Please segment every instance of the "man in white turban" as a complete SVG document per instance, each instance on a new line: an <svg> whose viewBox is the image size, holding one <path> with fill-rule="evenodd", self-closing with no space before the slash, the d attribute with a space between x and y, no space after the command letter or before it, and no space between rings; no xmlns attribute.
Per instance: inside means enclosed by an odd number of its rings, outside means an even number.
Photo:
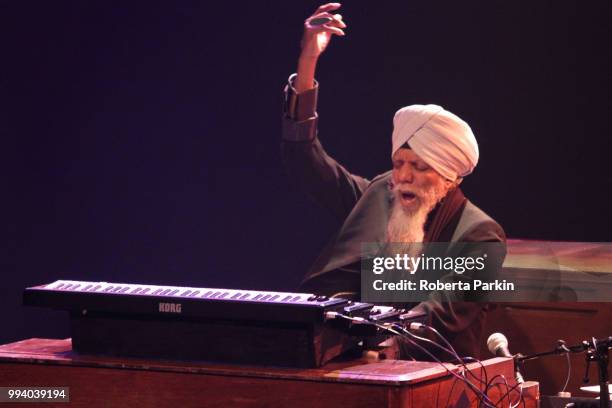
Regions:
<svg viewBox="0 0 612 408"><path fill-rule="evenodd" d="M478 162L479 154L477 142L468 124L457 116L437 105L411 105L398 110L393 120L392 149L392 170L368 180L349 172L325 152L318 137L316 106L319 84L313 79L318 58L327 46L332 35L343 36L346 25L339 14L332 14L341 4L330 3L320 7L304 24L304 33L297 73L291 76L285 90L285 109L283 121L282 155L288 174L298 184L306 188L315 201L332 211L343 225L307 273L300 289L320 294L359 297L361 281L361 246L365 243L480 242L505 242L505 236L502 228L491 218L465 198L459 186L463 178L473 171ZM486 305L462 302L451 303L427 301L416 306L428 312L429 323L449 339L460 354L478 356ZM500 267L503 260L502 254L496 261Z"/></svg>

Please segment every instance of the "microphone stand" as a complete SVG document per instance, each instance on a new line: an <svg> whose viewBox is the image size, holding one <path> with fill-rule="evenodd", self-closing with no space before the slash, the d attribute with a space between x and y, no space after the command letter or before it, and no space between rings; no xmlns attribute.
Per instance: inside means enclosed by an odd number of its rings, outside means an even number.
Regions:
<svg viewBox="0 0 612 408"><path fill-rule="evenodd" d="M597 362L599 375L600 395L600 407L609 407L610 403L609 382L608 366L609 360L609 348L612 347L612 337L609 337L608 339L600 343L593 339L594 347L593 349L589 349L586 356L587 366L584 380L588 381L588 373L589 363L593 361Z"/></svg>
<svg viewBox="0 0 612 408"><path fill-rule="evenodd" d="M586 351L586 372L582 382L587 383L589 380L588 375L589 367L591 362L596 362L598 366L598 372L600 391L600 408L610 408L609 377L608 371L609 357L609 349L612 348L612 336L605 339L593 339L589 341L583 341L581 344L567 347L563 340L559 340L556 348L552 351L536 353L526 356L518 354L515 358L519 364L526 361L549 355L559 355L567 353L577 353Z"/></svg>

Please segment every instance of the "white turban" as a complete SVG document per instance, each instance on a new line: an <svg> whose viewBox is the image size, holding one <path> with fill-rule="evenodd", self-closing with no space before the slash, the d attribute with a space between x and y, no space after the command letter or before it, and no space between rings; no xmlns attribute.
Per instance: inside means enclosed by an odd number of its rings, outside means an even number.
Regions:
<svg viewBox="0 0 612 408"><path fill-rule="evenodd" d="M394 127L392 138L392 156L403 145L408 142L411 149L425 162L445 178L454 181L459 176L463 177L471 173L478 162L479 152L476 140L468 124L457 116L437 105L411 105L397 111L393 119Z"/></svg>

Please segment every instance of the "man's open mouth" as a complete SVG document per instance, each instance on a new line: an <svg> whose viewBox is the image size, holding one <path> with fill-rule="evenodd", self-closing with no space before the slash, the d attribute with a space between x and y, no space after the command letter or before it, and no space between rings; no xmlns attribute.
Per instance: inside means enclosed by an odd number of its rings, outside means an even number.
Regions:
<svg viewBox="0 0 612 408"><path fill-rule="evenodd" d="M414 193L410 192L400 192L400 195L403 200L407 201L411 201L415 199L416 197L416 195Z"/></svg>

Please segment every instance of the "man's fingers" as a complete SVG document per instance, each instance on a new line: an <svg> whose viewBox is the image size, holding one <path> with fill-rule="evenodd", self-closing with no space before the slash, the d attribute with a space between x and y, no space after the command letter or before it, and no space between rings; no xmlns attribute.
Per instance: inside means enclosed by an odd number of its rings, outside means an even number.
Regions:
<svg viewBox="0 0 612 408"><path fill-rule="evenodd" d="M345 35L344 31L339 28L331 26L330 26L326 24L321 26L315 27L311 30L315 33L324 32L328 32L332 34L343 36Z"/></svg>
<svg viewBox="0 0 612 408"><path fill-rule="evenodd" d="M336 26L340 27L341 28L346 28L346 25L344 21L343 20L342 15L338 14L334 14L332 18L333 18L333 22L332 23Z"/></svg>
<svg viewBox="0 0 612 408"><path fill-rule="evenodd" d="M311 27L314 27L324 25L332 26L340 28L346 28L346 25L342 19L342 15L338 14L333 15L327 12L316 14L310 17L306 20L306 24Z"/></svg>
<svg viewBox="0 0 612 408"><path fill-rule="evenodd" d="M341 3L328 3L326 4L321 6L312 14L314 15L335 10L341 7Z"/></svg>
<svg viewBox="0 0 612 408"><path fill-rule="evenodd" d="M322 12L320 13L316 13L306 19L306 21L310 21L315 19L324 18L328 18L329 20L333 20L333 14L326 12Z"/></svg>

